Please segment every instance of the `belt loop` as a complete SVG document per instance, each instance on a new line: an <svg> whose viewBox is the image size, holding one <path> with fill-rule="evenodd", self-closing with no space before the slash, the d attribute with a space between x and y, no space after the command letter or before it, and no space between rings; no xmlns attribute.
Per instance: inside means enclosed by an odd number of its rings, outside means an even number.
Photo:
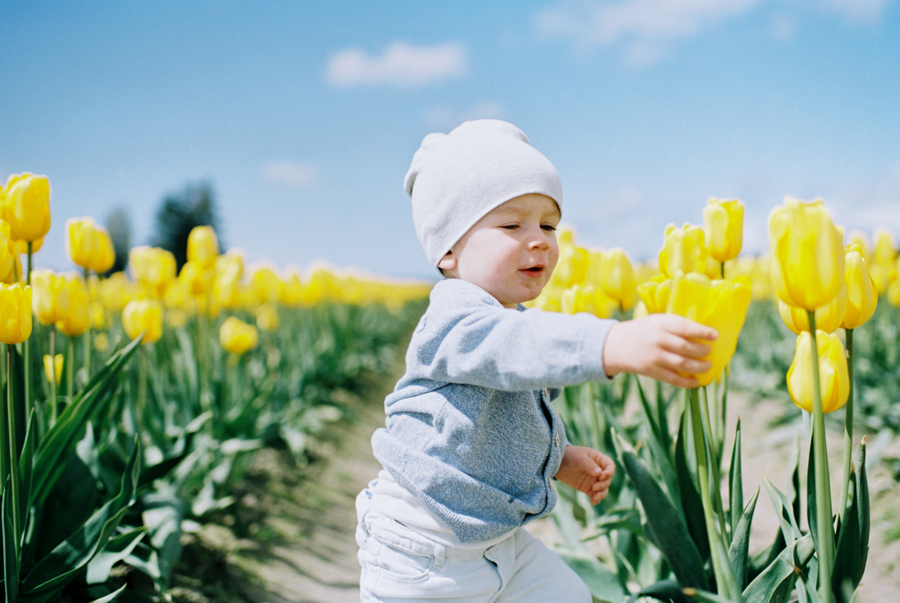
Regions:
<svg viewBox="0 0 900 603"><path fill-rule="evenodd" d="M439 568L444 565L446 548L445 545L439 543L435 543L434 558L434 567Z"/></svg>

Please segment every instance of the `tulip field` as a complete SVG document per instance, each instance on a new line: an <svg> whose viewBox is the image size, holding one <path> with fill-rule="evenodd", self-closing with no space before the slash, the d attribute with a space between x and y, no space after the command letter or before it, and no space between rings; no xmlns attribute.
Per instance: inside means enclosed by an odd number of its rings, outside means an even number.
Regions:
<svg viewBox="0 0 900 603"><path fill-rule="evenodd" d="M608 498L596 507L582 494L563 488L553 518L563 541L558 550L600 601L655 600L683 602L849 602L864 579L873 534L872 507L890 493L870 492L868 477L875 462L900 481L900 460L887 453L900 438L900 262L891 233L845 233L833 223L825 203L787 198L769 216L770 252L763 257L742 256L743 203L710 198L699 226L668 227L657 259L636 265L623 249L593 250L579 246L573 230L559 231L560 260L549 286L529 305L542 311L581 312L624 319L660 312L677 313L716 328L719 333L698 388L681 390L634 375L567 388L556 404L572 443L596 447L616 458L618 470ZM172 601L170 589L186 532L228 516L254 453L269 446L287 450L299 466L307 462L308 441L346 415L336 392L358 390L365 376L391 369L425 306L431 284L362 276L322 267L302 275L272 266L246 268L241 254L221 251L212 227L196 227L187 241L187 262L179 268L171 251L143 245L129 250L129 271L107 275L115 256L107 231L86 216L61 226L73 268L68 274L40 268L40 246L51 230L50 185L45 176L15 174L0 189L0 341L3 346L0 466L3 587L6 601L39 602ZM779 425L796 425L798 454L788 483L758 482L744 471L741 426L728 410L736 392L752 400L780 401ZM751 529L762 498L777 510L778 525L763 543L751 542ZM826 425L840 427L840 455L827 445Z"/></svg>

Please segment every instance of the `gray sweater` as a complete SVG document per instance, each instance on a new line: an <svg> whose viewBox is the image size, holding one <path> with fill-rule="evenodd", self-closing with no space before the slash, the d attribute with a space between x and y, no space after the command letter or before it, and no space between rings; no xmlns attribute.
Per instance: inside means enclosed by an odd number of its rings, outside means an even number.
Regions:
<svg viewBox="0 0 900 603"><path fill-rule="evenodd" d="M564 428L549 402L567 385L607 379L601 359L605 336L614 321L602 320L588 314L567 315L523 308L507 309L480 287L462 280L450 279L439 282L432 290L430 304L414 332L406 357L406 372L385 401L386 427L378 429L371 438L374 454L396 481L419 499L425 507L449 526L462 543L476 543L493 539L553 510L556 500L551 481L559 467L566 440Z"/></svg>

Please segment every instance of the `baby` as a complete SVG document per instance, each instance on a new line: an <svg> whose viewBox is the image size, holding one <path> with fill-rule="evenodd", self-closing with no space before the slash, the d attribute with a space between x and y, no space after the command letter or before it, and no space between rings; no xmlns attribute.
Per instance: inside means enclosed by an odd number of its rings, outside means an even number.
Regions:
<svg viewBox="0 0 900 603"><path fill-rule="evenodd" d="M372 438L373 452L384 468L357 498L361 601L591 602L589 589L563 561L522 526L551 512L556 502L555 480L587 494L594 505L606 497L616 466L600 451L568 444L562 423L550 404L564 386L609 379L621 372L640 373L684 388L697 385L693 375L709 369L705 357L716 331L679 316L659 314L631 321L602 320L588 314L565 315L525 309L521 304L538 296L553 272L559 254L555 232L561 218L562 190L557 171L514 125L496 119L465 122L448 134L428 134L414 157L404 185L411 197L415 229L429 261L446 277L433 288L429 306L413 334L406 357L406 372L385 401L386 423Z"/></svg>

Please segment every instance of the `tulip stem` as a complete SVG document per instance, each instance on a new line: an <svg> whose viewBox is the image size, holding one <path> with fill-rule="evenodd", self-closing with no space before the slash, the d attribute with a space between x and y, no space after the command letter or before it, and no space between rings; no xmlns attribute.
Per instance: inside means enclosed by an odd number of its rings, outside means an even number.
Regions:
<svg viewBox="0 0 900 603"><path fill-rule="evenodd" d="M21 524L18 459L19 455L18 451L16 427L16 412L13 391L13 374L14 348L13 344L7 344L7 373L9 377L7 381L7 420L9 460L9 481L11 488L10 492L12 503L13 531L14 550L16 554L14 563L19 564L19 557L18 553L21 534Z"/></svg>
<svg viewBox="0 0 900 603"><path fill-rule="evenodd" d="M91 360L92 362L91 353L92 331L91 319L89 319L87 328L84 334L84 363L87 373L87 379L90 379L91 373ZM85 286L88 292L88 300L89 316L92 301L89 280L89 269L85 267L84 270L84 276Z"/></svg>
<svg viewBox="0 0 900 603"><path fill-rule="evenodd" d="M27 417L31 415L32 401L31 395L32 385L32 367L31 336L25 339L23 348L24 356L24 416ZM31 281L32 265L33 245L33 241L27 241L27 260L26 285L31 286Z"/></svg>
<svg viewBox="0 0 900 603"><path fill-rule="evenodd" d="M55 332L56 330L54 325L50 325L49 340L49 348L51 360L52 374L50 381L50 426L55 424L58 410L57 405L57 381L55 357Z"/></svg>
<svg viewBox="0 0 900 603"><path fill-rule="evenodd" d="M851 470L853 435L854 405L853 359L853 329L845 329L847 366L848 364L849 390L848 398L845 408L845 427L844 442L843 475L839 513L843 519L849 496L849 485Z"/></svg>
<svg viewBox="0 0 900 603"><path fill-rule="evenodd" d="M69 336L67 340L67 356L65 361L67 377L67 382L68 396L70 401L75 398L75 381L74 377L75 371L74 365L75 361L75 346L74 337Z"/></svg>
<svg viewBox="0 0 900 603"><path fill-rule="evenodd" d="M689 409L695 460L700 492L710 549L710 553L719 594L729 601L742 601L741 592L737 585L735 576L728 556L724 533L719 531L715 518L714 505L710 488L710 468L712 460L708 455L707 443L700 404L698 388L691 388L689 392Z"/></svg>
<svg viewBox="0 0 900 603"><path fill-rule="evenodd" d="M825 427L821 390L819 363L814 310L808 310L809 323L811 334L814 392L813 409L813 458L809 461L815 463L816 484L807 486L816 488L816 523L818 535L818 553L819 595L823 603L833 603L834 599L831 585L834 560L834 534L832 514L832 507Z"/></svg>

